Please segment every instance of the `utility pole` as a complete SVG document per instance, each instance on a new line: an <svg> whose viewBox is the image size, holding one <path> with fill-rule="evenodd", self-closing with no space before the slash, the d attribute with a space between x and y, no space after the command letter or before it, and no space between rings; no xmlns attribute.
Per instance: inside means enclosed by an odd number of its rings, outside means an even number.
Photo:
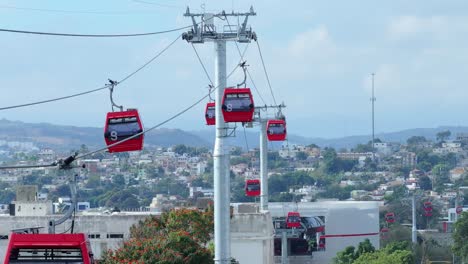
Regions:
<svg viewBox="0 0 468 264"><path fill-rule="evenodd" d="M288 243L287 232L285 231L282 232L281 243L281 264L288 264Z"/></svg>
<svg viewBox="0 0 468 264"><path fill-rule="evenodd" d="M412 239L413 247L416 245L417 241L417 235L416 218L416 197L415 193L413 193L412 200Z"/></svg>
<svg viewBox="0 0 468 264"><path fill-rule="evenodd" d="M375 134L375 130L374 111L374 106L376 99L374 95L374 79L375 73L372 73L372 96L371 100L372 104L372 147L372 157L374 162L375 160L375 151L374 146Z"/></svg>
<svg viewBox="0 0 468 264"><path fill-rule="evenodd" d="M249 43L252 39L256 40L256 35L247 25L248 17L256 15L251 6L249 13L227 13L223 11L217 14L209 13L191 13L188 7L184 16L191 17L193 23L193 27L190 31L183 33L182 38L190 43L199 43L203 44L206 40L214 42L215 52L215 77L216 101L215 108L216 130L216 135L213 155L214 163L214 223L215 263L227 264L231 262L230 245L230 186L229 163L229 156L224 142L228 134L228 127L223 118L221 104L227 83L226 70L226 41L235 41L243 43ZM230 16L238 17L242 16L245 17L243 23L235 28L233 26L221 27L223 32L218 32L214 22L214 18L224 19ZM200 17L201 21L196 23L196 17Z"/></svg>

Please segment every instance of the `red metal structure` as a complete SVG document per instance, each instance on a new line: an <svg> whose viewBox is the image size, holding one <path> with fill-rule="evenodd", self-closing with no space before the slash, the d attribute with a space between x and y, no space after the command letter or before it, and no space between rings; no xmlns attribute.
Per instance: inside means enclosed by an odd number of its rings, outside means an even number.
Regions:
<svg viewBox="0 0 468 264"><path fill-rule="evenodd" d="M267 137L269 141L284 141L286 138L287 133L286 130L286 122L283 120L268 120L267 125Z"/></svg>
<svg viewBox="0 0 468 264"><path fill-rule="evenodd" d="M432 203L429 201L425 202L424 202L423 206L425 211L427 212L428 211L432 211L433 207L432 209Z"/></svg>
<svg viewBox="0 0 468 264"><path fill-rule="evenodd" d="M127 111L111 112L107 114L105 127L104 132L105 141L108 146L117 142L125 139L135 135L143 131L143 127L138 111L135 109L128 109ZM115 152L138 151L142 150L143 146L144 136L142 133L142 135L124 142L115 146L107 148L110 153Z"/></svg>
<svg viewBox="0 0 468 264"><path fill-rule="evenodd" d="M253 197L258 196L260 195L261 189L260 180L258 179L250 179L245 181L245 190L246 196L251 196Z"/></svg>
<svg viewBox="0 0 468 264"><path fill-rule="evenodd" d="M214 125L216 124L215 113L215 104L214 102L210 102L206 104L205 114L206 124L209 125Z"/></svg>
<svg viewBox="0 0 468 264"><path fill-rule="evenodd" d="M287 228L297 228L301 226L301 220L299 212L288 212L288 214L286 220L286 224Z"/></svg>
<svg viewBox="0 0 468 264"><path fill-rule="evenodd" d="M387 213L385 216L385 219L387 223L394 223L395 221L395 217L394 213L390 212L391 213Z"/></svg>
<svg viewBox="0 0 468 264"><path fill-rule="evenodd" d="M250 88L225 88L222 104L222 111L225 122L250 122L253 120L254 108L254 103L252 95Z"/></svg>
<svg viewBox="0 0 468 264"><path fill-rule="evenodd" d="M86 235L82 233L76 234L20 234L12 233L10 239L4 262L4 264L17 263L25 263L29 264L33 263L80 264L91 264L95 263L89 242Z"/></svg>
<svg viewBox="0 0 468 264"><path fill-rule="evenodd" d="M431 217L433 215L432 211L425 211L424 214L424 216L429 217Z"/></svg>

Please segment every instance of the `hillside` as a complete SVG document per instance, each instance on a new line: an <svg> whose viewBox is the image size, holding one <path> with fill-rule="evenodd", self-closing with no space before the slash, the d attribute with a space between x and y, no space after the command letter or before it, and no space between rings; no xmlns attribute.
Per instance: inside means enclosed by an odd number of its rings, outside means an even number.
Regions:
<svg viewBox="0 0 468 264"><path fill-rule="evenodd" d="M56 125L45 123L27 123L2 119L0 122L0 139L4 139L14 141L31 141L40 146L47 146L61 149L70 148L76 148L85 143L88 147L100 147L104 144L102 128L68 126ZM145 144L149 145L166 147L178 144L184 144L192 146L200 146L211 147L214 141L215 132L213 128L197 131L187 131L176 129L161 128L150 132L146 135ZM468 133L468 127L443 126L435 128L417 128L394 132L377 134L376 137L384 141L405 143L410 136L423 136L429 139L435 139L436 133L449 129L452 133L452 137L461 132ZM346 148L351 148L360 143L366 143L372 138L368 135L360 135L329 139L321 138L313 138L289 134L288 139L288 144L296 144L307 145L313 143L323 147ZM229 138L227 145L254 148L259 147L259 132L251 129L247 129L244 136L244 132L241 128L236 131L236 137ZM269 142L269 149L276 149L280 147L283 142Z"/></svg>
<svg viewBox="0 0 468 264"><path fill-rule="evenodd" d="M31 141L40 146L47 146L61 149L64 148L76 148L84 144L90 147L101 147L104 143L103 128L66 126L56 125L45 123L25 123L17 121L10 121L3 119L0 122L0 139L4 139L12 141ZM164 128L157 129L148 133L145 138L145 144L165 147L177 144L185 144L195 146L208 146L211 144L197 136L178 129L169 129Z"/></svg>

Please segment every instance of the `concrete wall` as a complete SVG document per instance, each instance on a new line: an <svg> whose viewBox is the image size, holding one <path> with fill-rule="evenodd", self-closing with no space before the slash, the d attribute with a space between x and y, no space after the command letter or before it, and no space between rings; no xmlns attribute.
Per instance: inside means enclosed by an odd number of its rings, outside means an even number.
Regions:
<svg viewBox="0 0 468 264"><path fill-rule="evenodd" d="M14 204L15 208L15 216L44 216L52 214L52 203L51 201L39 202L23 202L15 201L11 203Z"/></svg>
<svg viewBox="0 0 468 264"><path fill-rule="evenodd" d="M254 263L257 264L268 264L273 263L273 246L274 230L271 215L267 212L265 213L248 213L234 214L231 220L231 256L238 260L240 264Z"/></svg>

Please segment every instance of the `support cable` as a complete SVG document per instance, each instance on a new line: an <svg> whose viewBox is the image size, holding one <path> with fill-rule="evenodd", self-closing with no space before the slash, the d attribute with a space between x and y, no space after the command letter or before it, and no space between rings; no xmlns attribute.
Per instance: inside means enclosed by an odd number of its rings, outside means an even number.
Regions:
<svg viewBox="0 0 468 264"><path fill-rule="evenodd" d="M253 86L264 105L267 105L264 99L258 89L251 75L249 70L247 68L247 74ZM249 41L247 45L247 46L243 53L241 53L241 51L237 42L235 42L236 47L241 58L241 61L245 60L244 59L247 48L250 43ZM228 27L231 28L231 25L227 16L225 14L225 19L228 24Z"/></svg>
<svg viewBox="0 0 468 264"><path fill-rule="evenodd" d="M270 81L269 76L267 72L266 68L262 54L260 46L258 40L256 41L258 49L262 64L264 71L268 84L273 100L275 105L277 105L276 101L272 88Z"/></svg>
<svg viewBox="0 0 468 264"><path fill-rule="evenodd" d="M0 107L0 111L5 110L23 107L47 103L57 101L63 100L84 95L102 90L107 89L108 89L110 84L106 84L105 86L95 89L79 93L61 97L34 102L17 105L10 106L4 107ZM115 83L115 85L117 85L127 80L147 66L155 60L167 50L179 39L181 35L178 35L177 38L162 50L147 62L121 80Z"/></svg>
<svg viewBox="0 0 468 264"><path fill-rule="evenodd" d="M60 160L51 164L41 165L35 165L13 166L0 166L0 169L12 169L35 168L52 167L56 166L60 166L60 168L67 168L70 164L72 162L79 159L93 155L97 153L105 151L112 147L116 146L134 138L138 137L159 127L167 123L180 116L194 107L211 95L211 93L215 91L220 86L217 86L212 89L210 89L209 93L204 96L191 105L187 107L171 117L160 123L150 128L143 131L132 136L112 144L97 150L89 152L79 155L76 154L69 157L64 160ZM231 77L234 73L236 69L241 65L237 64L234 68L226 77L227 78Z"/></svg>
<svg viewBox="0 0 468 264"><path fill-rule="evenodd" d="M201 65L211 85L214 86L214 84L206 68L197 51L193 43L191 43L191 45Z"/></svg>
<svg viewBox="0 0 468 264"><path fill-rule="evenodd" d="M88 156L101 152L102 152L108 149L123 143L134 138L138 137L155 129L175 119L191 109L210 96L210 94L216 90L219 86L212 88L209 93L205 95L189 106L185 108L171 117L160 123L150 128L143 131L132 136L112 144L97 150L76 156L75 160L76 159L81 159ZM239 66L240 65L236 65L235 67L226 78L229 78L235 71ZM1 166L0 169L2 168Z"/></svg>
<svg viewBox="0 0 468 264"><path fill-rule="evenodd" d="M0 28L0 32L17 33L21 34L44 35L50 36L71 37L88 37L105 38L128 37L136 37L154 35L163 34L183 30L192 27L194 25L189 25L191 26L186 26L167 30L152 32L142 33L120 34L87 34L65 33L46 32L36 31L32 31L20 30Z"/></svg>
<svg viewBox="0 0 468 264"><path fill-rule="evenodd" d="M247 153L249 151L249 147L246 133L245 126L243 126L244 137L246 146L247 148Z"/></svg>

